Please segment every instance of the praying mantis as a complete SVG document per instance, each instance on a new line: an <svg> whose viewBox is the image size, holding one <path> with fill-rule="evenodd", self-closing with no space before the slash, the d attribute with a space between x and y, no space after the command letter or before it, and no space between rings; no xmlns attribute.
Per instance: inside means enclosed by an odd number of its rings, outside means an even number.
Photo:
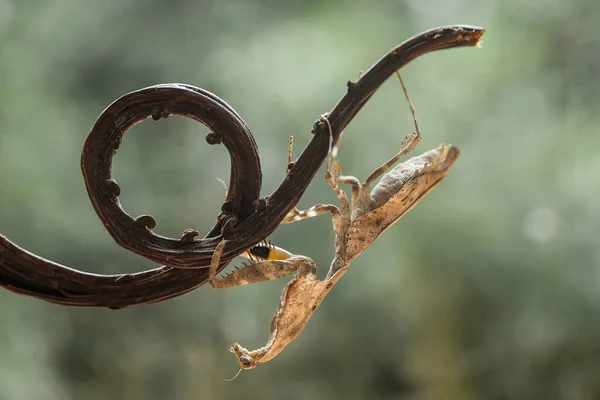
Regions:
<svg viewBox="0 0 600 400"><path fill-rule="evenodd" d="M212 257L209 283L215 288L224 288L282 278L295 273L295 277L287 283L282 292L278 309L272 320L270 336L265 347L250 351L235 342L230 349L238 359L241 369L252 369L259 363L267 362L276 356L300 334L320 304L335 285L348 270L351 262L370 246L374 240L409 211L443 179L460 154L458 149L443 144L436 148L399 164L386 173L400 158L412 152L421 139L421 133L415 115L415 111L401 76L397 73L413 117L415 132L405 137L397 154L370 174L362 184L356 177L341 175L341 165L337 158L340 141L333 143L330 125L326 115L321 116L321 121L328 126L330 137L330 150L327 160L325 178L340 203L340 207L330 204L318 204L304 211L294 208L281 223L292 223L327 213L331 213L335 235L335 254L326 277L321 281L317 276L317 265L308 257L292 254L278 247L261 244L248 250L246 256L256 259L244 265L225 277L214 278L227 240L220 241ZM351 201L347 195L338 185L347 185L351 187ZM288 154L288 172L291 164L291 139ZM381 177L380 181L371 189L375 181Z"/></svg>

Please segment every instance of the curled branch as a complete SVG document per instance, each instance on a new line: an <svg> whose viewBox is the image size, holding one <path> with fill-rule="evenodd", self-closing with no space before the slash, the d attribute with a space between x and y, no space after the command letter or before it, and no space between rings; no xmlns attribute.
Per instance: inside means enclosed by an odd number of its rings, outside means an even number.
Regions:
<svg viewBox="0 0 600 400"><path fill-rule="evenodd" d="M261 185L261 174L259 156L255 141L249 129L234 110L226 103L212 93L188 85L169 84L150 87L126 95L113 102L99 117L85 142L82 154L81 165L88 193L95 210L108 231L119 245L158 263L181 268L192 268L208 264L214 249L220 240L219 235L224 224L246 219L253 211L253 205L259 197ZM203 239L195 240L192 231L185 232L180 239L173 239L158 235L151 230L157 225L154 219L147 215L133 218L123 210L118 199L121 189L111 175L112 161L125 133L137 123L150 117L156 120L170 115L179 115L189 117L206 125L212 131L206 136L209 144L223 144L229 150L231 162L231 173L228 194L220 217L211 232ZM225 259L230 259L238 254L225 253Z"/></svg>
<svg viewBox="0 0 600 400"><path fill-rule="evenodd" d="M161 301L187 292L205 283L208 276L207 269L178 270L173 266L192 266L201 263L203 254L210 261L212 250L220 240L218 236L224 226L238 218L242 219L251 213L260 193L261 177L259 156L255 142L247 126L230 106L212 93L191 86L176 84L154 86L130 93L116 100L100 115L86 140L82 154L81 166L90 199L101 221L118 244L149 259L168 266L134 274L114 275L91 274L66 267L30 253L0 235L0 285L14 292L40 298L58 304L85 307L96 306L119 308ZM122 141L123 135L136 124L150 117L156 120L170 115L181 115L197 120L212 129L206 140L211 144L223 143L229 151L231 160L231 175L227 199L215 226L203 239L194 240L198 232L186 230L179 239L166 238L151 231L156 223L151 216L132 217L123 210L118 200L121 189L111 175L112 159Z"/></svg>
<svg viewBox="0 0 600 400"><path fill-rule="evenodd" d="M63 266L29 253L0 234L0 286L17 293L36 297L50 302L72 306L121 308L162 301L185 293L206 283L211 256L221 239L228 239L222 255L221 269L234 257L270 235L289 211L296 205L329 152L328 133L318 120L313 127L313 138L278 188L269 196L260 200L261 175L259 156L251 132L236 112L220 98L204 90L187 85L165 84L142 89L128 94L113 102L98 118L84 146L81 166L91 202L103 224L118 244L129 250L166 266L134 274L114 275L90 274ZM166 238L152 232L156 222L149 216L132 217L121 208L118 198L121 189L111 175L112 159L126 131L136 124L148 118L158 119L178 114L195 119L212 129L206 140L211 144L224 143L231 155L231 173L228 196L214 227L201 239L195 239L199 232L186 230L179 239ZM357 82L349 82L347 92L328 115L334 141L379 87L391 74L419 56L436 50L477 45L484 29L468 26L449 26L431 30L415 36L392 50L371 67Z"/></svg>

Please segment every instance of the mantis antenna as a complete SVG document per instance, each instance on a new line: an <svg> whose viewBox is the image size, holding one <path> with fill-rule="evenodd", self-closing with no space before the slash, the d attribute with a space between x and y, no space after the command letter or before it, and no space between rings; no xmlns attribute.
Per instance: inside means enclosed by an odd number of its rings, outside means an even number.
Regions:
<svg viewBox="0 0 600 400"><path fill-rule="evenodd" d="M240 368L236 374L235 375L235 376L229 379L227 379L223 378L223 381L230 382L234 380L235 380L242 370L242 368Z"/></svg>
<svg viewBox="0 0 600 400"><path fill-rule="evenodd" d="M399 70L396 70L396 75L397 75L399 79L405 96L408 102L410 110L412 115L415 128L417 133L420 133L420 131L418 123L416 117L416 112L413 104L408 93L407 88L399 72Z"/></svg>

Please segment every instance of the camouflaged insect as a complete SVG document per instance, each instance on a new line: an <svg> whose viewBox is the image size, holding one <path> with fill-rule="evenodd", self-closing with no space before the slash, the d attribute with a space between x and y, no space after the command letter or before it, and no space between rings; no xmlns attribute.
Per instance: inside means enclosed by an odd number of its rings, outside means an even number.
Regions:
<svg viewBox="0 0 600 400"><path fill-rule="evenodd" d="M458 149L444 145L401 163L386 173L385 172L403 156L411 152L422 138L415 118L416 132L404 138L399 153L376 170L361 184L357 178L350 176L340 176L341 168L336 156L339 142L330 146L331 151L327 161L326 178L341 204L341 209L333 205L317 205L305 211L294 209L283 222L290 223L331 212L335 234L335 255L326 278L320 281L317 276L317 266L310 258L297 255L290 256L284 250L273 247L273 259L269 259L270 251L262 252L261 261L247 264L224 278L213 279L226 241L221 242L214 253L211 268L211 286L221 288L276 279L295 273L295 277L283 288L278 309L271 323L271 333L266 345L256 350L250 351L236 343L230 349L239 360L241 369L250 369L273 358L300 334L315 311L332 288L347 271L351 261L360 255L378 236L401 218L443 179L460 154ZM339 188L339 184L352 186L351 205L344 191ZM331 128L327 119L324 115L321 120L329 127L331 141ZM406 95L414 115L414 110L402 81ZM380 176L380 180L371 191L372 185Z"/></svg>

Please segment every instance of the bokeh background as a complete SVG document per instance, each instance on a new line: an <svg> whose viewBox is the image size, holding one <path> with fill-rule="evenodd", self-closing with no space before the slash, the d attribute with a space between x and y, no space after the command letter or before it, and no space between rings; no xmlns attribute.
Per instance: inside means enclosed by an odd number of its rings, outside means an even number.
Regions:
<svg viewBox="0 0 600 400"><path fill-rule="evenodd" d="M66 308L0 290L0 399L334 399L600 399L600 165L600 35L600 6L596 0L549 1L545 0L269 1L55 1L0 0L0 232L34 253L77 269L104 273L135 272L155 265L123 250L107 235L89 203L79 168L80 148L97 116L110 102L127 92L158 83L183 82L210 90L230 103L251 127L260 148L264 177L263 194L269 194L284 177L288 137L295 134L297 156L310 139L311 124L343 95L346 81L355 78L392 47L420 31L457 22L485 26L483 49L468 48L434 53L418 59L403 70L424 136L419 153L445 142L458 146L463 153L445 180L409 214L374 243L327 298L301 336L273 361L241 374L233 383L222 382L236 373L239 364L227 350L234 340L252 349L264 345L284 280L219 291L206 287L164 303L118 311ZM215 178L229 179L229 161L225 148L206 145L204 126L175 116L169 120L139 124L127 135L115 161L115 176L122 188L121 201L130 214L150 213L158 220L158 233L176 237L187 227L207 232L216 217L225 192ZM398 81L392 77L346 130L340 153L345 172L363 178L397 151L402 138L412 131L412 121ZM311 256L325 272L333 254L333 234L328 216L280 228L270 239L293 252ZM336 201L320 172L299 205Z"/></svg>

